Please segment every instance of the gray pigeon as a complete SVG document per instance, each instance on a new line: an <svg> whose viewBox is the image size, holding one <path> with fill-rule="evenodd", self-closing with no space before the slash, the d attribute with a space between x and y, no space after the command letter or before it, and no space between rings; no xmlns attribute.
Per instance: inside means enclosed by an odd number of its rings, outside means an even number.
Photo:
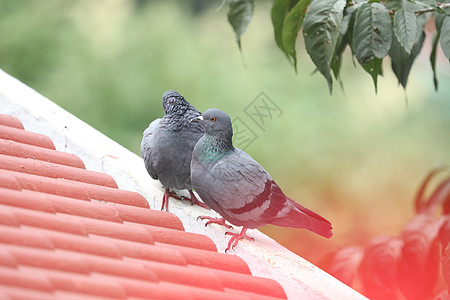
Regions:
<svg viewBox="0 0 450 300"><path fill-rule="evenodd" d="M188 189L191 197L190 199L186 198L196 204L206 208L208 207L197 199L192 191L192 187L190 179L190 166L193 148L197 142L204 134L204 130L200 124L188 122L193 118L202 115L197 109L185 100L177 91L169 90L163 94L163 108L165 114L163 118L154 120L144 132L141 144L141 156L144 160L147 171L153 179L158 179L165 188L161 210L165 207L168 211L168 201L169 197L180 199L170 188L174 188L179 190Z"/></svg>
<svg viewBox="0 0 450 300"><path fill-rule="evenodd" d="M211 223L226 225L225 220L235 225L244 227L240 233L227 232L231 237L225 252L237 245L238 241L244 238L253 239L246 236L247 228L256 228L268 224L272 224L287 227L304 228L328 238L332 236L332 227L330 222L286 196L263 167L245 152L233 146L232 141L233 132L230 117L225 113L217 109L208 109L204 114L191 120L192 123L201 124L205 129L205 134L194 147L191 165L191 178L192 184L203 201L212 209L219 213L223 218L215 218L204 216L199 218L209 220L205 226Z"/></svg>

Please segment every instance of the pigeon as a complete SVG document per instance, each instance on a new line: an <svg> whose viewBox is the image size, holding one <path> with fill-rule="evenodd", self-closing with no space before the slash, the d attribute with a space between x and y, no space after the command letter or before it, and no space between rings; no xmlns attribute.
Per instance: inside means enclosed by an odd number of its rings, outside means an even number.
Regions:
<svg viewBox="0 0 450 300"><path fill-rule="evenodd" d="M191 182L196 191L203 201L213 210L220 214L222 218L216 218L205 216L198 217L209 221L204 225L215 223L231 228L225 221L237 226L243 226L242 231L238 233L226 232L226 235L231 235L225 252L236 246L241 239L254 240L246 235L247 228L257 228L267 224L271 224L285 227L304 228L327 238L332 237L332 227L330 222L312 211L304 207L285 195L266 170L247 153L233 146L232 141L233 132L230 117L223 111L216 109L208 109L203 115L192 119L191 123L199 123L204 127L205 133L195 146L192 154L191 167Z"/></svg>
<svg viewBox="0 0 450 300"><path fill-rule="evenodd" d="M201 113L176 91L170 90L165 92L162 98L164 112L165 114L163 118L154 120L144 132L141 144L141 156L145 163L146 168L150 176L154 179L158 179L165 189L161 210L165 208L168 212L168 203L169 197L180 199L170 188L174 188L178 190L188 189L191 198L181 197L189 200L194 204L207 208L207 206L198 200L192 191L192 187L190 179L190 166L193 148L197 142L204 134L204 130L201 125L189 122L193 118L201 115Z"/></svg>

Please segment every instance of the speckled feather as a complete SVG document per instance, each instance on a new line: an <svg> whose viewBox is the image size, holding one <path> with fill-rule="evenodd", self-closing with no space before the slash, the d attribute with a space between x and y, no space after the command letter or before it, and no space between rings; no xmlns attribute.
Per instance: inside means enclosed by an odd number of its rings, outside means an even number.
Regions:
<svg viewBox="0 0 450 300"><path fill-rule="evenodd" d="M185 100L185 98L175 91L167 91L163 96L163 106L165 113L164 118L154 120L144 132L141 147L141 154L148 172L153 179L158 179L165 188L187 189L191 189L190 172L190 165L193 148L204 132L203 128L198 124L189 122L191 119L201 115L199 111Z"/></svg>

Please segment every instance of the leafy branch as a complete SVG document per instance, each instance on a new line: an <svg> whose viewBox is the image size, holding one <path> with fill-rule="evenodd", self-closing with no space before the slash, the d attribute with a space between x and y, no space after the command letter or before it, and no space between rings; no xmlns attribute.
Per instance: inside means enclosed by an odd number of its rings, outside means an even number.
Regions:
<svg viewBox="0 0 450 300"><path fill-rule="evenodd" d="M436 72L436 55L439 42L446 58L450 60L450 4L450 0L446 0L442 3L434 0L395 0L379 1L359 0L355 1L343 0L274 0L271 15L275 41L277 45L297 72L297 55L296 44L298 33L302 30L306 50L317 69L326 78L331 94L333 85L333 74L335 79L341 82L340 72L344 50L349 47L352 54L363 68L373 79L375 90L377 90L377 77L383 73L382 66L383 59L389 56L391 60L391 67L400 84L406 89L408 77L414 61L421 50L425 39L424 27L430 18L434 19L436 30L433 40L432 51L430 58L435 89L439 88ZM256 0L229 0L228 20L233 27L239 47L241 48L240 40L251 20Z"/></svg>

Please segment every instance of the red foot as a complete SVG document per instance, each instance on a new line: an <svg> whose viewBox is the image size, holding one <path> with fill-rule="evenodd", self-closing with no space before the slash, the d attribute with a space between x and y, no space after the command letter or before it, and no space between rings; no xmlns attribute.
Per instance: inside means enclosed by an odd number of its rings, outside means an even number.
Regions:
<svg viewBox="0 0 450 300"><path fill-rule="evenodd" d="M186 196L181 196L182 201L183 200L186 200L191 201L193 205L197 205L201 207L209 210L209 207L205 204L197 199L197 198L191 189L187 190L189 191L191 197L190 198L184 197Z"/></svg>
<svg viewBox="0 0 450 300"><path fill-rule="evenodd" d="M224 226L229 229L233 229L233 227L232 226L225 223L225 219L223 218L217 218L206 216L200 216L196 219L200 219L202 220L206 219L209 221L205 223L205 227L210 224L218 224Z"/></svg>
<svg viewBox="0 0 450 300"><path fill-rule="evenodd" d="M175 192L171 191L168 191L170 190L166 188L164 193L162 202L161 211L165 208L166 211L168 211L168 207L169 197L171 197L180 200L180 197L177 196Z"/></svg>
<svg viewBox="0 0 450 300"><path fill-rule="evenodd" d="M241 240L245 238L251 241L254 241L254 238L250 237L246 235L247 228L245 227L243 227L242 231L239 233L226 232L225 234L227 235L231 235L232 236L229 241L228 244L227 248L225 250L225 254L231 248L233 251L240 239Z"/></svg>

